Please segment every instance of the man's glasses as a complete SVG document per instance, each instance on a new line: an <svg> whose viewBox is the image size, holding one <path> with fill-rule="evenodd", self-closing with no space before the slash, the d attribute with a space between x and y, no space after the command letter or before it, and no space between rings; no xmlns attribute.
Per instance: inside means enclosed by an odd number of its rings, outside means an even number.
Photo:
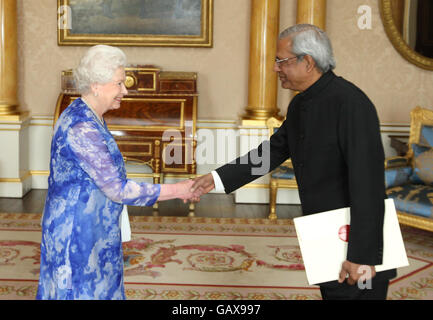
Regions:
<svg viewBox="0 0 433 320"><path fill-rule="evenodd" d="M289 61L296 58L296 59L300 57L301 56L293 56L295 57L290 57L282 59L279 59L277 56L275 59L276 64L280 67L287 61Z"/></svg>

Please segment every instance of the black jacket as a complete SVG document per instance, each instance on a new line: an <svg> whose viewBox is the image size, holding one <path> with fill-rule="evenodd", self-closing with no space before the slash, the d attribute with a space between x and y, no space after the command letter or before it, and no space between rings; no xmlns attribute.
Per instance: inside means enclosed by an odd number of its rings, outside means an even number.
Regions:
<svg viewBox="0 0 433 320"><path fill-rule="evenodd" d="M299 191L303 214L306 215L346 207L351 207L351 224L348 247L347 260L357 264L378 265L382 263L384 205L386 197L384 179L384 152L380 132L380 125L375 107L366 95L353 84L329 71L305 91L295 96L289 105L286 118L279 130L268 141L264 142L256 149L216 170L224 185L227 194L258 178L263 172L256 176L252 168L265 167L262 163L257 165L258 156L270 162L269 171L273 170L288 158L292 159ZM387 278L395 276L395 270L387 273Z"/></svg>

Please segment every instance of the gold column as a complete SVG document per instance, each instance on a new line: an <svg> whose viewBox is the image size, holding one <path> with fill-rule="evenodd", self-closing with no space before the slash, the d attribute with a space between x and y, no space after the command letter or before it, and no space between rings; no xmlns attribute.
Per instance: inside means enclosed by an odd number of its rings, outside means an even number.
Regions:
<svg viewBox="0 0 433 320"><path fill-rule="evenodd" d="M326 29L326 18L327 12L326 8L327 2L326 0L298 0L297 7L297 17L296 24L312 24L320 28L325 31ZM290 93L292 97L298 94L299 92L292 91Z"/></svg>
<svg viewBox="0 0 433 320"><path fill-rule="evenodd" d="M17 70L18 66L17 59L17 5L16 0L0 0L0 118L4 120L20 120L20 112L18 111L17 88Z"/></svg>
<svg viewBox="0 0 433 320"><path fill-rule="evenodd" d="M315 25L323 30L327 29L326 28L326 10L327 0L298 0L297 7L297 24L306 23Z"/></svg>
<svg viewBox="0 0 433 320"><path fill-rule="evenodd" d="M279 14L280 0L251 0L250 46L249 69L248 105L242 118L242 125L264 125L267 119L273 116L278 116L279 110L277 107L277 75L273 69L275 60L277 40L279 29Z"/></svg>

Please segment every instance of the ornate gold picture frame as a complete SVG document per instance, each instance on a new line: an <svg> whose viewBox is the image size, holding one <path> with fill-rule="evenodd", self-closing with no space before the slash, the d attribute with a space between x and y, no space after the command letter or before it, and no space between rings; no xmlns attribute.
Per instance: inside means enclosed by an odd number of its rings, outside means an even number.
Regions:
<svg viewBox="0 0 433 320"><path fill-rule="evenodd" d="M404 40L400 32L398 31L393 18L391 4L392 6L392 0L380 0L379 3L381 16L386 33L391 42L396 49L401 55L404 58L408 61L421 68L428 70L433 70L433 59L424 56L418 53L408 46Z"/></svg>
<svg viewBox="0 0 433 320"><path fill-rule="evenodd" d="M58 36L58 45L63 46L72 46L104 44L118 46L207 47L212 47L213 43L212 35L213 19L213 0L82 0L57 0Z"/></svg>

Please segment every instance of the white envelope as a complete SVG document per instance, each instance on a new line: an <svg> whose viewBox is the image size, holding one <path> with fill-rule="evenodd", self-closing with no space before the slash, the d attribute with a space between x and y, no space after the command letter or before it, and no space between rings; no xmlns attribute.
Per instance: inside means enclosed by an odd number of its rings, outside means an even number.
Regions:
<svg viewBox="0 0 433 320"><path fill-rule="evenodd" d="M121 236L122 242L127 242L131 240L131 230L130 226L129 217L126 204L125 206L124 204L122 212L119 218L119 223L121 231Z"/></svg>
<svg viewBox="0 0 433 320"><path fill-rule="evenodd" d="M293 218L309 284L311 285L331 281L338 280L342 263L346 260L348 243L339 238L344 239L344 234L345 226L350 224L350 208L344 208L320 213L296 218ZM383 239L383 264L375 266L377 272L407 266L409 265L393 199L385 199L385 209Z"/></svg>

